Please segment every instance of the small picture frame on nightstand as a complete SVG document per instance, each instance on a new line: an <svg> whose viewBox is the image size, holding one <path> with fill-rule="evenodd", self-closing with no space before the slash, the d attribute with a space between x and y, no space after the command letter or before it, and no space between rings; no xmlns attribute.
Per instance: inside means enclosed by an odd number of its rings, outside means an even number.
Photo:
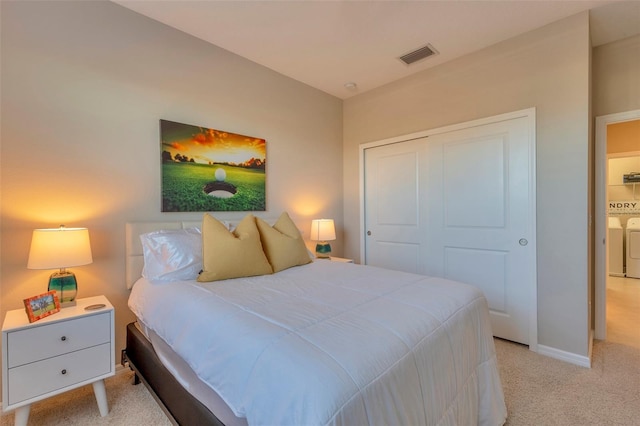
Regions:
<svg viewBox="0 0 640 426"><path fill-rule="evenodd" d="M49 292L28 298L24 300L25 309L30 323L51 315L60 311L60 303L55 291L49 291Z"/></svg>

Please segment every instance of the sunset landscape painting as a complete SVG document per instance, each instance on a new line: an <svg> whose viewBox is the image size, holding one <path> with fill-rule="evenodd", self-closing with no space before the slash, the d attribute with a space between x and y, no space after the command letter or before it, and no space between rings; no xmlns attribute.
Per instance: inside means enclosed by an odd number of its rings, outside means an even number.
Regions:
<svg viewBox="0 0 640 426"><path fill-rule="evenodd" d="M266 143L264 139L208 128L165 120L160 120L162 191L162 212L246 211L266 211Z"/></svg>

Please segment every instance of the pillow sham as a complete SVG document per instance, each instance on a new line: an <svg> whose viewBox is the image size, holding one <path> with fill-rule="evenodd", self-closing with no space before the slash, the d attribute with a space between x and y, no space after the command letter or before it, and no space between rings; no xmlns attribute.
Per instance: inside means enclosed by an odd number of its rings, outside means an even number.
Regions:
<svg viewBox="0 0 640 426"><path fill-rule="evenodd" d="M263 251L255 218L252 214L248 214L237 226L233 232L229 231L225 225L210 215L205 214L203 218L202 231L202 248L203 270L198 276L197 281L206 282L250 276L271 274L273 270Z"/></svg>
<svg viewBox="0 0 640 426"><path fill-rule="evenodd" d="M167 282L181 280L195 280L202 267L202 238L200 230L196 228L168 230L160 230L140 235L143 252L144 263L142 276L153 282Z"/></svg>
<svg viewBox="0 0 640 426"><path fill-rule="evenodd" d="M276 272L296 266L303 265L312 262L303 239L297 227L286 212L283 212L273 227L260 218L256 218L256 224L260 233L263 248L268 260L272 267L274 272Z"/></svg>

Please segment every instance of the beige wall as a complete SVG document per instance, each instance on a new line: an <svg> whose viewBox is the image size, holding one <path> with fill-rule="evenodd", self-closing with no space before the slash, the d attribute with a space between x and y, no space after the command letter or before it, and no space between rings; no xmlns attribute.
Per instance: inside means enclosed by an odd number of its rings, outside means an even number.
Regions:
<svg viewBox="0 0 640 426"><path fill-rule="evenodd" d="M359 258L359 216L358 157L360 144L531 107L537 108L537 267L539 344L587 357L589 344L588 283L588 259L589 91L589 59L590 54L588 14L582 13L402 80L347 100L344 105L344 219L347 232L345 256Z"/></svg>
<svg viewBox="0 0 640 426"><path fill-rule="evenodd" d="M607 126L607 154L611 154L640 151L640 120L633 120L625 122L611 124ZM637 70L640 72L640 62ZM640 77L636 78L640 81Z"/></svg>
<svg viewBox="0 0 640 426"><path fill-rule="evenodd" d="M592 92L593 112L593 117L626 112L640 109L640 34L624 39L593 48L592 60L593 88ZM635 147L633 141L629 144L627 139L619 145L615 134L611 137L607 134L607 150L612 152L638 151L640 147ZM618 124L608 126L607 133L612 129L614 133L620 129ZM629 130L624 123L620 123L623 129ZM624 217L622 222L627 223ZM635 125L629 124L630 128ZM600 184L596 182L594 186Z"/></svg>
<svg viewBox="0 0 640 426"><path fill-rule="evenodd" d="M593 91L594 117L640 109L640 34L622 40L593 48L593 76L594 80Z"/></svg>
<svg viewBox="0 0 640 426"><path fill-rule="evenodd" d="M124 347L125 324L134 318L126 306L128 294L124 280L124 230L127 220L199 220L201 213L160 213L160 155L159 122L161 118L260 137L267 140L267 212L262 216L276 216L286 209L308 235L311 218L335 217L339 239L332 244L337 255L341 255L342 203L342 101L109 2L1 2L1 121L0 170L1 236L0 315L3 319L7 309L22 308L22 299L45 291L50 271L26 270L26 265L32 230L37 227L86 226L90 231L94 263L72 269L78 277L80 298L104 293L116 307L116 350ZM242 217L244 213L224 213L220 217Z"/></svg>

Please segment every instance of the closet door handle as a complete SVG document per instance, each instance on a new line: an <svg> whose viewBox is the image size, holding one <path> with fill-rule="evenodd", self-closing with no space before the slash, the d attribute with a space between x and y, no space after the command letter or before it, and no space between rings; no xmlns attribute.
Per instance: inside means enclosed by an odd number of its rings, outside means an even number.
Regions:
<svg viewBox="0 0 640 426"><path fill-rule="evenodd" d="M528 240L524 238L522 238L519 240L519 244L522 246L524 246L528 245Z"/></svg>
<svg viewBox="0 0 640 426"><path fill-rule="evenodd" d="M367 231L367 236L371 236L372 234L370 230Z"/></svg>

